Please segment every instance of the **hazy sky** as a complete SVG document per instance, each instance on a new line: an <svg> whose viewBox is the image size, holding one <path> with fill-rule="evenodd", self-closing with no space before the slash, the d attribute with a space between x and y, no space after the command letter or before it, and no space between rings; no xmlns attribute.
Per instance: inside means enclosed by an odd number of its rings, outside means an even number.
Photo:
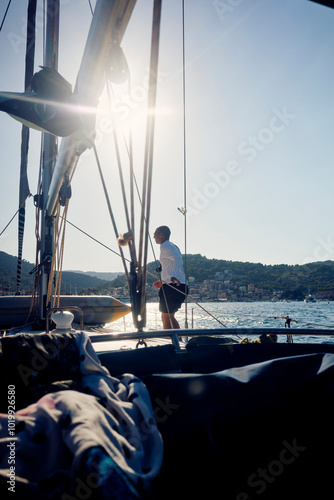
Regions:
<svg viewBox="0 0 334 500"><path fill-rule="evenodd" d="M334 181L334 10L303 0L185 0L186 76L186 138L188 222L187 248L189 253L200 253L210 258L267 263L301 264L312 261L334 259L333 191ZM152 206L150 229L152 235L157 224L171 226L173 241L184 249L184 217L177 209L183 206L182 14L181 0L165 0L163 6ZM141 187L152 5L152 0L138 0L122 44L131 72L132 89L130 95L126 85L114 86L113 109L115 119L127 134L130 117L133 125L136 177ZM69 220L111 248L117 249L93 153L87 152L80 160L72 186L73 193L68 214ZM88 0L62 0L59 72L74 86L91 17ZM13 2L0 35L0 47L3 64L0 76L0 90L23 91L26 2ZM5 114L0 114L1 185L0 233L18 207L18 190L21 125ZM121 260L69 226L67 230L64 269L115 271L122 270ZM104 94L97 117L98 149L120 232L126 231L110 123L110 106ZM32 131L29 159L29 181L32 194L36 193L40 146L40 134ZM33 200L27 200L27 222L23 258L33 262L35 257ZM17 218L0 238L0 250L17 255ZM40 1L38 20L38 37L42 37L42 5ZM42 48L39 42L36 57L36 72L42 61ZM127 156L122 146L125 174L128 179ZM1 2L0 19L8 2Z"/></svg>

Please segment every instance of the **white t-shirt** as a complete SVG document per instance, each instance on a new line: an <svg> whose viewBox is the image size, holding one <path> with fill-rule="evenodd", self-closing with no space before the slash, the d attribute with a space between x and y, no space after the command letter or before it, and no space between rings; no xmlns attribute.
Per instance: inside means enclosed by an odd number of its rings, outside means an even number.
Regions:
<svg viewBox="0 0 334 500"><path fill-rule="evenodd" d="M171 277L175 277L177 279L182 283L185 283L185 275L183 267L182 255L178 247L167 239L160 247L160 260L162 268L161 278L163 282L170 283L172 282Z"/></svg>

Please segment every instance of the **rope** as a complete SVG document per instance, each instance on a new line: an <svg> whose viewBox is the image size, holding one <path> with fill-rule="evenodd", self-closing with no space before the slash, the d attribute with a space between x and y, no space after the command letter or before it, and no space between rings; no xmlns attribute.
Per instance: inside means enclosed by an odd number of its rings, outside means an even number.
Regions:
<svg viewBox="0 0 334 500"><path fill-rule="evenodd" d="M121 254L112 249L98 240L93 237L83 230L71 222L67 219L67 224L69 224L76 229L97 243L105 248L119 257L122 257ZM125 258L128 262L132 262L130 260ZM61 214L60 217L62 217Z"/></svg>
<svg viewBox="0 0 334 500"><path fill-rule="evenodd" d="M46 304L48 308L48 306L51 301L51 294L55 265L57 250L62 229L64 223L67 218L63 217L59 228L60 210L60 205L58 202L54 230L54 241L52 254L51 267L48 284ZM52 307L56 307L55 300L56 295L58 291L58 286L57 281L58 283L59 276L57 275L56 279L56 283L54 293L54 298L53 302Z"/></svg>
<svg viewBox="0 0 334 500"><path fill-rule="evenodd" d="M49 276L48 286L47 289L46 303L46 307L47 309L51 301L51 297L53 278L55 263L56 255L56 251L58 243L59 237L59 231L58 229L59 225L60 207L59 202L57 205L57 209L55 222L54 227L54 239L52 255L51 264L51 268Z"/></svg>
<svg viewBox="0 0 334 500"><path fill-rule="evenodd" d="M116 124L113 118L113 114L111 111L112 122L113 136L114 140L117 163L123 201L128 231L132 231L133 235L133 240L128 242L132 262L136 267L137 263L135 247L134 230L134 211L133 194L133 190L131 190L131 181L133 170L133 166L132 155L133 154L129 155L130 165L130 187L131 209L131 220L130 218L125 186L122 165L120 152L118 139L116 129ZM112 111L110 91L108 81L106 86L107 90L107 95L109 103L110 109ZM132 138L131 140L131 151L132 149Z"/></svg>
<svg viewBox="0 0 334 500"><path fill-rule="evenodd" d="M52 308L59 307L61 289L61 285L63 262L65 243L65 237L67 216L70 198L66 198L65 205L63 211L63 215L60 214L61 208L60 202L57 205L57 209L54 233L54 241L51 264L51 268L48 285L46 304L49 305L51 301L51 292L53 280L57 251L59 249L59 254L57 262L57 266L53 299ZM76 166L67 182L67 186L70 186L76 169ZM59 220L61 219L60 228L59 225ZM59 246L60 239L61 241Z"/></svg>
<svg viewBox="0 0 334 500"><path fill-rule="evenodd" d="M63 267L63 262L65 243L65 239L66 221L69 203L69 198L68 200L67 198L66 203L64 210L64 216L62 219L62 223L64 220L64 227L63 227L61 243L60 248L60 254L58 260L58 266L56 282L55 287L54 299L53 303L53 307L59 307L61 288L62 271Z"/></svg>

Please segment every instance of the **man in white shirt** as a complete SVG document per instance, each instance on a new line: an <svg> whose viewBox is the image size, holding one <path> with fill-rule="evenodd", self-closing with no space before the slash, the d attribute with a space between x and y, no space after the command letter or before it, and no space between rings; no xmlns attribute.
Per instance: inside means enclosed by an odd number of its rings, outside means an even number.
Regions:
<svg viewBox="0 0 334 500"><path fill-rule="evenodd" d="M188 290L185 281L186 281L181 253L178 247L169 241L171 230L166 226L159 226L153 234L156 243L160 245L161 280L156 281L153 286L159 289L159 308L164 329L179 329L180 326L174 315L184 302Z"/></svg>

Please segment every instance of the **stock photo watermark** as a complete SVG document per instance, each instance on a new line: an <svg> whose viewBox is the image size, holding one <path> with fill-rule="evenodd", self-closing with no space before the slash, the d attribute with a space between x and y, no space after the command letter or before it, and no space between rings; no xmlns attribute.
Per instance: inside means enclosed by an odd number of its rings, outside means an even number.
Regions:
<svg viewBox="0 0 334 500"><path fill-rule="evenodd" d="M255 135L250 135L245 139L240 142L237 148L237 153L242 159L228 161L224 169L217 171L213 171L209 172L210 180L200 189L194 187L187 212L188 216L193 215L197 215L210 205L211 201L218 197L221 192L228 187L233 178L240 175L243 171L241 164L243 160L250 164L274 141L276 136L281 133L295 120L296 116L287 109L287 105L280 109L272 108L272 114L267 125L259 130Z"/></svg>
<svg viewBox="0 0 334 500"><path fill-rule="evenodd" d="M59 356L59 352L63 350L68 346L70 342L69 338L59 336L57 342L51 340L46 344L44 346L43 355L34 348L31 351L32 356L31 365L28 366L21 363L17 366L17 370L25 386L28 386L30 382L30 378L36 377L36 373L41 372L47 368L49 364L49 361L54 359Z"/></svg>
<svg viewBox="0 0 334 500"><path fill-rule="evenodd" d="M252 489L252 493L241 492L237 495L236 500L252 500L252 498L256 498L253 494L258 496L264 493L269 485L273 484L277 479L280 476L285 472L286 468L294 463L307 448L298 443L296 437L291 441L284 440L282 443L283 446L278 456L274 459L270 461L266 467L260 467L248 477L247 482L248 487Z"/></svg>
<svg viewBox="0 0 334 500"><path fill-rule="evenodd" d="M21 18L21 25L20 29L16 32L11 31L7 35L7 37L13 50L15 54L19 54L20 50L25 50L26 46L26 38L27 20L27 16ZM42 4L38 4L36 12L36 20L35 24L37 33L43 30L45 22L45 15L50 12L48 4L44 9ZM61 6L70 3L71 0L59 0L59 3ZM51 12L53 15L53 10ZM58 10L56 13L58 14Z"/></svg>
<svg viewBox="0 0 334 500"><path fill-rule="evenodd" d="M8 489L11 493L15 493L16 479L15 475L16 465L16 448L15 425L15 420L16 394L14 385L8 385L8 398L7 419L8 435L10 439L7 445L8 453L8 469L7 478Z"/></svg>
<svg viewBox="0 0 334 500"><path fill-rule="evenodd" d="M239 6L245 1L243 0L214 0L212 4L221 21L225 20L227 15L231 13Z"/></svg>
<svg viewBox="0 0 334 500"><path fill-rule="evenodd" d="M334 240L331 235L326 235L328 236L324 238L319 236L316 241L317 243L314 249L313 257L309 257L305 258L304 264L313 260L320 261L333 260L334 256Z"/></svg>

